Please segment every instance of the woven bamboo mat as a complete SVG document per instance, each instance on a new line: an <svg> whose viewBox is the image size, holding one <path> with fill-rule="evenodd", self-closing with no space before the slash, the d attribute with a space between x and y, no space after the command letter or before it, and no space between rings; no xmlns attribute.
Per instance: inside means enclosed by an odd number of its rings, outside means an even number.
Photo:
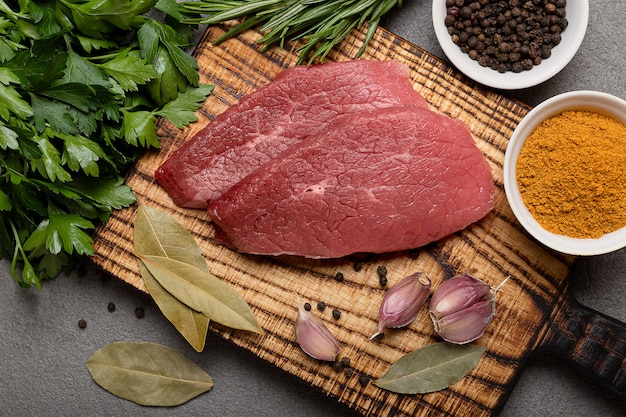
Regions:
<svg viewBox="0 0 626 417"><path fill-rule="evenodd" d="M384 29L378 30L363 58L383 60L395 59L410 66L413 85L428 101L433 109L465 121L490 164L496 184L495 209L486 218L462 231L426 247L406 252L330 260L260 257L240 254L214 244L212 226L205 211L177 208L154 179L154 169L195 132L246 94L271 81L282 69L295 64L297 56L288 50L272 49L262 54L256 41L261 34L249 31L218 46L212 46L212 41L225 32L223 27L210 27L195 52L201 69L201 82L214 84L216 88L199 113L200 122L181 132L167 122L160 123L161 151L145 154L126 178L141 203L166 211L183 223L199 243L211 271L235 288L250 305L266 334L261 336L235 331L212 325L212 330L241 347L333 396L367 416L490 416L499 412L516 382L528 357L537 347L547 331L547 322L562 300L573 258L559 256L546 250L526 235L516 221L505 198L502 180L504 152L511 132L530 108L475 84L435 57ZM377 265L386 265L390 285L418 270L427 273L435 288L446 278L460 272L469 272L495 286L507 277L511 277L498 296L497 314L485 335L475 343L489 347L477 368L449 389L425 395L400 395L379 389L371 383L361 386L358 376L379 377L403 354L436 341L426 309L407 329L391 332L380 342L367 340L376 328L378 307L384 291L378 283ZM329 306L321 315L342 345L340 356L349 356L354 373L349 377L305 355L294 342L294 324L297 312L294 291L312 304L323 301ZM109 222L97 227L93 262L107 272L145 292L132 249L132 228L136 211L134 207L114 213ZM353 58L364 41L364 33L354 33L329 55L329 60L345 60ZM330 312L334 307L343 312L340 320L333 320ZM337 271L345 274L343 283L333 279ZM353 266L358 260L364 266L358 272Z"/></svg>

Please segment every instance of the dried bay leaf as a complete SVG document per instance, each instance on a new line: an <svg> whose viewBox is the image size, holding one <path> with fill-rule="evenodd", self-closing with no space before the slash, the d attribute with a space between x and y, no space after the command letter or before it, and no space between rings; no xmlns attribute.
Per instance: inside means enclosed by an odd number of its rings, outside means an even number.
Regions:
<svg viewBox="0 0 626 417"><path fill-rule="evenodd" d="M168 256L193 265L204 270L208 271L205 259L191 234L173 217L157 209L139 204L135 221L134 232L134 248L136 254ZM196 351L201 352L204 348L208 331L209 318L203 314L191 308L166 291L152 275L142 262L138 261L143 281L150 295L164 315Z"/></svg>
<svg viewBox="0 0 626 417"><path fill-rule="evenodd" d="M201 312L207 316L213 321L234 329L245 330L261 334L264 333L251 311L249 306L242 297L228 285L215 276L197 267L175 259L159 256L137 255L154 277L168 292L193 309Z"/></svg>
<svg viewBox="0 0 626 417"><path fill-rule="evenodd" d="M373 383L378 387L401 394L422 394L442 390L457 382L473 369L475 368L482 355L486 351L486 347L475 345L456 345L444 342L440 342L425 347L405 355L396 361L385 374Z"/></svg>
<svg viewBox="0 0 626 417"><path fill-rule="evenodd" d="M210 390L213 386L212 378L196 364L177 351L163 345L153 343L119 342L114 342L99 349L87 360L86 365L95 382L109 392L121 398L146 406L174 406L182 404L201 394Z"/></svg>
<svg viewBox="0 0 626 417"><path fill-rule="evenodd" d="M204 270L208 270L205 260L198 245L188 230L172 216L158 209L143 205L139 205L137 211L134 227L134 249L136 254L143 255L165 256L194 265Z"/></svg>
<svg viewBox="0 0 626 417"><path fill-rule="evenodd" d="M145 286L159 308L164 315L195 350L200 353L204 349L210 320L207 316L190 308L169 293L162 287L145 266L143 262L139 261L139 267Z"/></svg>

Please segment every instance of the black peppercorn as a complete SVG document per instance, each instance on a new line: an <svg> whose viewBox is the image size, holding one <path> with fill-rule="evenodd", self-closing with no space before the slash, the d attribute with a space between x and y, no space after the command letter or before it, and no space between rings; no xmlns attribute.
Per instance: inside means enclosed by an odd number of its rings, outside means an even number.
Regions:
<svg viewBox="0 0 626 417"><path fill-rule="evenodd" d="M340 282L344 281L344 274L341 272L337 272L335 275L335 279Z"/></svg>
<svg viewBox="0 0 626 417"><path fill-rule="evenodd" d="M335 319L339 319L341 316L341 311L340 311L337 309L333 309L332 314L333 318Z"/></svg>
<svg viewBox="0 0 626 417"><path fill-rule="evenodd" d="M366 375L364 374L360 374L358 379L361 386L366 386L369 382L370 378Z"/></svg>
<svg viewBox="0 0 626 417"><path fill-rule="evenodd" d="M343 356L340 361L342 365L342 366L347 367L351 366L350 365L350 359L351 358Z"/></svg>
<svg viewBox="0 0 626 417"><path fill-rule="evenodd" d="M383 265L379 265L377 268L377 273L379 277L379 284L383 287L387 285L387 268Z"/></svg>
<svg viewBox="0 0 626 417"><path fill-rule="evenodd" d="M528 45L522 45L519 49L519 54L522 56L528 56L530 52L530 49Z"/></svg>
<svg viewBox="0 0 626 417"><path fill-rule="evenodd" d="M380 275L379 278L379 282L380 286L385 287L387 285L388 281L387 277L384 275Z"/></svg>
<svg viewBox="0 0 626 417"><path fill-rule="evenodd" d="M523 71L524 69L520 61L512 63L512 67L511 70L515 73L519 73Z"/></svg>
<svg viewBox="0 0 626 417"><path fill-rule="evenodd" d="M459 10L459 17L462 19L466 20L471 18L472 16L472 9L466 5Z"/></svg>
<svg viewBox="0 0 626 417"><path fill-rule="evenodd" d="M326 303L322 301L319 301L317 305L317 309L320 311L324 311L326 308Z"/></svg>
<svg viewBox="0 0 626 417"><path fill-rule="evenodd" d="M334 361L332 365L334 371L339 372L343 369L343 366L340 361L336 360L337 361Z"/></svg>
<svg viewBox="0 0 626 417"><path fill-rule="evenodd" d="M137 307L135 310L135 316L140 319L144 317L145 316L145 312L143 308L141 307Z"/></svg>
<svg viewBox="0 0 626 417"><path fill-rule="evenodd" d="M311 304L309 302L305 302L304 304L304 308L306 311L310 311L311 309Z"/></svg>
<svg viewBox="0 0 626 417"><path fill-rule="evenodd" d="M86 324L86 320L82 319L81 318L78 322L78 326L81 330L82 329L86 328L87 322Z"/></svg>
<svg viewBox="0 0 626 417"><path fill-rule="evenodd" d="M109 303L107 307L108 311L111 312L115 311L116 307L114 303Z"/></svg>

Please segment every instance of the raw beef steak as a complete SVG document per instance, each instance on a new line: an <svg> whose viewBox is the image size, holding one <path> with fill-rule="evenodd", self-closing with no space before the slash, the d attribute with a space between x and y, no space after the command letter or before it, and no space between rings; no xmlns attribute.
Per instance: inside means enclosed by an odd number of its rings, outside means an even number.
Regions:
<svg viewBox="0 0 626 417"><path fill-rule="evenodd" d="M294 144L323 129L335 118L348 114L400 104L411 104L427 107L427 103L421 95L414 90L409 78L409 69L396 61L349 61L321 65L292 67L281 72L274 81L252 93L220 115L171 156L157 169L155 176L177 205L188 207L206 207L207 203L218 198L235 183Z"/></svg>
<svg viewBox="0 0 626 417"><path fill-rule="evenodd" d="M209 206L208 210L226 243L242 252L274 255L287 254L318 258L335 258L358 252L387 252L419 247L442 238L482 218L493 208L493 182L489 164L478 149L466 125L459 121L416 106L400 106L356 113L337 119L323 131L302 141L274 160L264 165L235 185Z"/></svg>

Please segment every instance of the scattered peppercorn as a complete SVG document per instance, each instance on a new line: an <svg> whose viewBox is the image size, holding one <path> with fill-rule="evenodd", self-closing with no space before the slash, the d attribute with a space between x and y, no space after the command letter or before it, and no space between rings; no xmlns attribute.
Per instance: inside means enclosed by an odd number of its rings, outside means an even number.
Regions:
<svg viewBox="0 0 626 417"><path fill-rule="evenodd" d="M335 276L335 279L340 282L343 282L344 280L344 274L341 272L337 272Z"/></svg>
<svg viewBox="0 0 626 417"><path fill-rule="evenodd" d="M361 386L365 386L369 383L370 377L364 374L360 374L358 379Z"/></svg>
<svg viewBox="0 0 626 417"><path fill-rule="evenodd" d="M363 267L363 263L358 261L354 263L353 266L354 271L359 272Z"/></svg>
<svg viewBox="0 0 626 417"><path fill-rule="evenodd" d="M320 311L324 311L326 308L326 303L322 301L319 301L317 305L317 309Z"/></svg>
<svg viewBox="0 0 626 417"><path fill-rule="evenodd" d="M388 281L387 276L387 268L383 265L379 265L377 268L377 273L379 276L379 282L382 287L386 286Z"/></svg>
<svg viewBox="0 0 626 417"><path fill-rule="evenodd" d="M343 369L343 367L342 363L338 360L335 360L332 365L334 371L339 372Z"/></svg>
<svg viewBox="0 0 626 417"><path fill-rule="evenodd" d="M566 0L446 0L447 14L444 21L452 40L464 53L484 67L488 67L499 72L521 72L532 68L551 56L552 48L561 43L561 34L568 25L565 12Z"/></svg>
<svg viewBox="0 0 626 417"><path fill-rule="evenodd" d="M340 361L341 365L345 367L349 367L350 365L350 358L345 356L343 357L342 357Z"/></svg>
<svg viewBox="0 0 626 417"><path fill-rule="evenodd" d="M145 316L145 312L143 308L139 307L138 306L135 310L135 313L136 317L140 319L144 317Z"/></svg>
<svg viewBox="0 0 626 417"><path fill-rule="evenodd" d="M384 275L380 275L379 278L379 282L382 287L385 287L387 284L388 280L386 276Z"/></svg>
<svg viewBox="0 0 626 417"><path fill-rule="evenodd" d="M344 368L344 370L343 371L346 378L350 378L353 374L353 372L354 372L352 368Z"/></svg>
<svg viewBox="0 0 626 417"><path fill-rule="evenodd" d="M115 311L116 307L114 303L109 303L107 307L108 311L111 312Z"/></svg>
<svg viewBox="0 0 626 417"><path fill-rule="evenodd" d="M309 302L305 302L304 307L304 308L306 311L310 311L311 309L311 304Z"/></svg>
<svg viewBox="0 0 626 417"><path fill-rule="evenodd" d="M333 309L332 314L333 318L338 320L341 316L341 311L340 311L337 309Z"/></svg>
<svg viewBox="0 0 626 417"><path fill-rule="evenodd" d="M78 326L81 330L82 329L86 328L87 322L86 324L86 320L82 319L81 318L78 322Z"/></svg>

